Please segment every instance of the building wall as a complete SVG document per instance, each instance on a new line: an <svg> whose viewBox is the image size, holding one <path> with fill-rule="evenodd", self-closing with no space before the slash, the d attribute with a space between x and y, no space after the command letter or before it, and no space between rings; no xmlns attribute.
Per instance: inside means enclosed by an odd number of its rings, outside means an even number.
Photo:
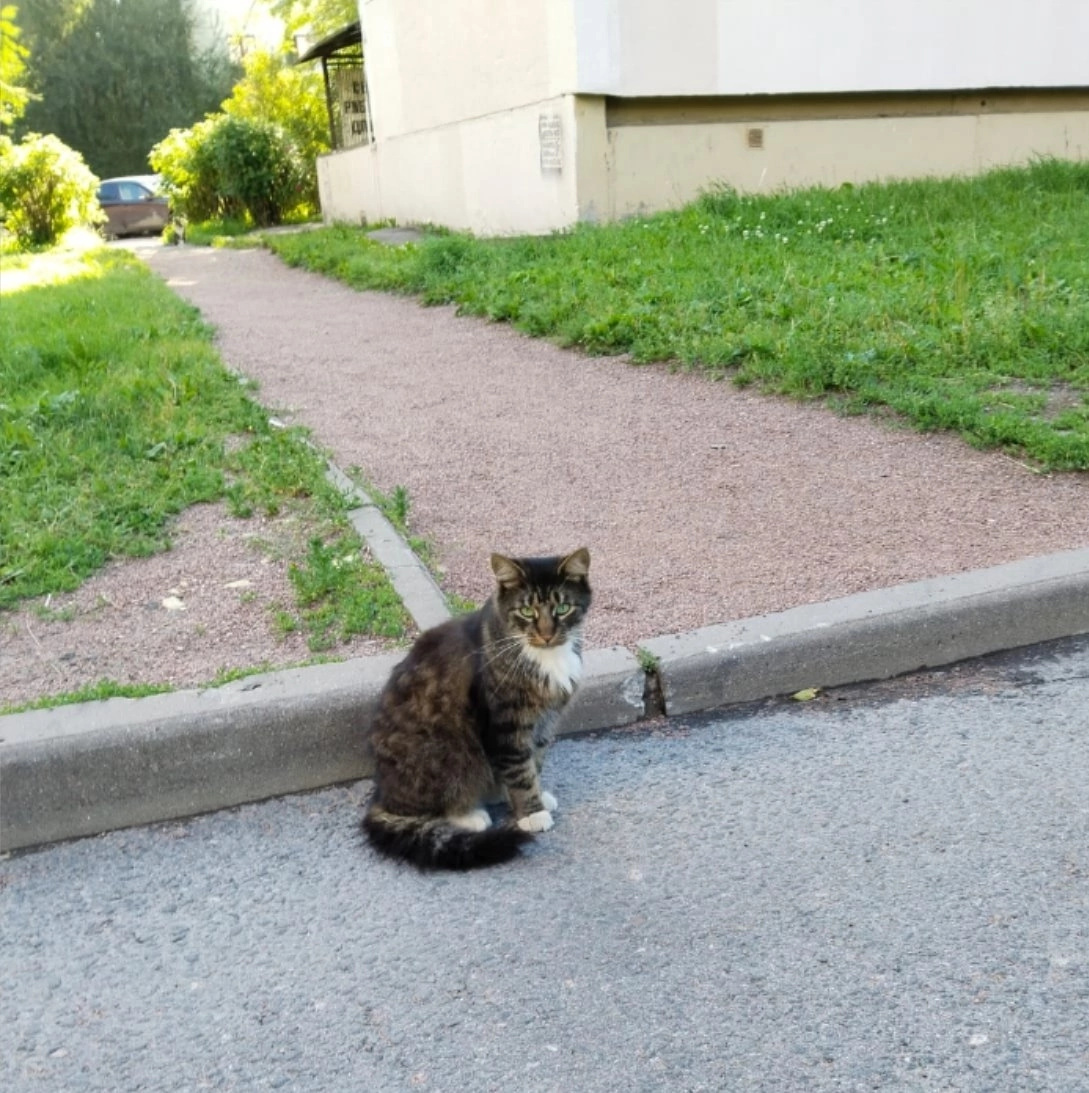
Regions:
<svg viewBox="0 0 1089 1093"><path fill-rule="evenodd" d="M1084 43L1089 42L1089 3L1081 0L713 0L559 0L574 5L577 40L577 89L580 93L622 96L773 94L1008 87L1084 87L1089 81Z"/></svg>
<svg viewBox="0 0 1089 1093"><path fill-rule="evenodd" d="M485 234L545 233L572 223L579 218L576 187L574 97L566 96L453 124L434 127L319 159L319 185L325 222L393 219L400 223L435 223ZM549 159L542 163L541 119L549 129L546 137Z"/></svg>
<svg viewBox="0 0 1089 1093"><path fill-rule="evenodd" d="M375 143L359 158L324 157L320 170L326 219L428 221L489 234L544 232L572 224L681 204L715 181L749 190L919 175L969 172L1042 154L1088 158L1089 70L1082 47L1089 38L1088 0L663 0L359 0ZM1060 101L1045 89L1082 88ZM762 129L762 148L748 146L753 128Z"/></svg>
<svg viewBox="0 0 1089 1093"><path fill-rule="evenodd" d="M380 140L415 133L548 100L574 89L574 26L569 0L360 0L360 15L376 138Z"/></svg>
<svg viewBox="0 0 1089 1093"><path fill-rule="evenodd" d="M377 158L375 145L359 145L348 149L329 153L318 158L317 167L319 199L325 224L342 223L358 224L368 219L379 219L379 193L377 183Z"/></svg>
<svg viewBox="0 0 1089 1093"><path fill-rule="evenodd" d="M1081 111L880 117L819 118L766 121L721 121L685 124L627 125L609 128L606 170L607 218L680 206L713 184L725 184L744 192L765 192L814 185L835 185L896 178L972 174L998 165L1024 163L1036 156L1052 155L1072 159L1089 159L1089 95ZM749 148L749 132L758 128L762 147Z"/></svg>

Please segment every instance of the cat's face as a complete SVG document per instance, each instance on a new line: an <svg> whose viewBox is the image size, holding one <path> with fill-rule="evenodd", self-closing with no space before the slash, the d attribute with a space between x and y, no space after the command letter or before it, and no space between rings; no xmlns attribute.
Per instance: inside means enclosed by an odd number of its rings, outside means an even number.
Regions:
<svg viewBox="0 0 1089 1093"><path fill-rule="evenodd" d="M590 554L585 547L565 556L514 559L495 553L490 561L498 583L497 605L509 635L519 635L526 644L535 648L556 648L566 643L583 621L590 606L592 595L588 580Z"/></svg>

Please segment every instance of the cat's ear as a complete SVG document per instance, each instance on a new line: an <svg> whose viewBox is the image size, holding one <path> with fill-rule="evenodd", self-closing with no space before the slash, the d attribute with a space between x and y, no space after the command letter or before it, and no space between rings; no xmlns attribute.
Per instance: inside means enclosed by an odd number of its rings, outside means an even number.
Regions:
<svg viewBox="0 0 1089 1093"><path fill-rule="evenodd" d="M559 572L565 577L573 579L585 579L588 575L590 563L590 554L588 549L583 547L570 554L562 560L559 566Z"/></svg>
<svg viewBox="0 0 1089 1093"><path fill-rule="evenodd" d="M493 571L500 586L505 588L518 587L525 581L525 572L515 560L499 554L493 553L490 560Z"/></svg>

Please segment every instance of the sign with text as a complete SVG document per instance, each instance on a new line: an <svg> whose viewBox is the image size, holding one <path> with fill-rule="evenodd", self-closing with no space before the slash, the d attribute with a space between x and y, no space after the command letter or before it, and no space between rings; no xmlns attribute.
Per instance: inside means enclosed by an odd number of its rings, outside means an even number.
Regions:
<svg viewBox="0 0 1089 1093"><path fill-rule="evenodd" d="M563 168L562 132L562 125L560 115L547 115L541 114L539 119L540 168L542 172L561 173Z"/></svg>
<svg viewBox="0 0 1089 1093"><path fill-rule="evenodd" d="M333 74L334 91L338 105L341 135L341 147L346 148L369 142L369 127L367 113L365 85L362 68L346 67L336 69Z"/></svg>

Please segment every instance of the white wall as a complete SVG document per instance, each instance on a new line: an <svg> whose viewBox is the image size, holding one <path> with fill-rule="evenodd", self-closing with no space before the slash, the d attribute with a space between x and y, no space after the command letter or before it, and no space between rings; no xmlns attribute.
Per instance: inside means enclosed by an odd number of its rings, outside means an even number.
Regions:
<svg viewBox="0 0 1089 1093"><path fill-rule="evenodd" d="M578 217L576 182L577 100L568 96L400 136L318 158L318 169L321 204L325 222L393 219L402 224L431 223L493 235L549 232L573 223ZM541 116L554 123L560 140L554 167L542 168L539 128ZM604 136L603 109L599 133Z"/></svg>
<svg viewBox="0 0 1089 1093"><path fill-rule="evenodd" d="M626 96L767 94L1009 87L1089 86L1089 0L556 0L573 4L577 35L577 92Z"/></svg>
<svg viewBox="0 0 1089 1093"><path fill-rule="evenodd" d="M471 119L556 97L573 87L575 57L571 0L361 0L360 11L373 121L377 140Z"/></svg>

